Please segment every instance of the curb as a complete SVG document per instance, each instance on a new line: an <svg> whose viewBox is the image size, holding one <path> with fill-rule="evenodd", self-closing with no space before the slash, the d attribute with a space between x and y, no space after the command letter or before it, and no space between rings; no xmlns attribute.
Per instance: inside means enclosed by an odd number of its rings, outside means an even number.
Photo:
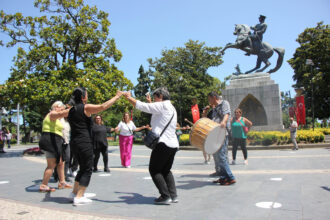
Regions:
<svg viewBox="0 0 330 220"><path fill-rule="evenodd" d="M252 145L248 145L247 148L249 150L273 150L290 149L290 151L293 147L293 145L276 145L262 146L258 145L256 146ZM314 144L298 144L298 145L300 149L317 148L330 148L330 143L316 143ZM180 146L180 150L189 150L196 151L200 150L199 148L192 146ZM228 150L232 150L232 146L230 146L229 145Z"/></svg>

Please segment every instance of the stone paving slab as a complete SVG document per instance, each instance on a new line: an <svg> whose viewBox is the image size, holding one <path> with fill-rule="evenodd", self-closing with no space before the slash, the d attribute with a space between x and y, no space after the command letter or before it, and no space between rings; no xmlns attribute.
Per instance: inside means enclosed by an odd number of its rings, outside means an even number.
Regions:
<svg viewBox="0 0 330 220"><path fill-rule="evenodd" d="M211 182L216 178L210 178L208 174L214 171L214 164L205 165L201 151L179 151L176 156L173 167L179 198L179 203L166 206L155 206L152 201L157 197L158 193L148 173L148 164L151 150L141 146L133 146L132 168L128 169L120 167L119 147L109 147L109 159L111 175L106 175L102 172L94 173L88 191L96 194L91 205L74 207L67 198L71 190L58 190L53 193L39 193L37 188L40 183L46 160L44 156L28 157L22 156L19 150L12 150L5 154L0 154L0 203L13 202L42 209L33 209L28 213L17 215L25 211L24 207L10 211L13 205L9 204L5 207L0 206L1 219L29 219L28 214L35 215L35 219L69 219L72 213L85 217L130 219L134 218L147 219L266 219L329 219L330 211L330 149L325 148L311 149L304 149L297 151L285 150L269 150L249 151L249 166L243 164L242 152L238 151L237 165L230 166L237 180L237 184L230 186L220 186ZM58 211L64 215L59 218L51 216L44 217L43 211L51 212ZM271 204L269 208L261 208L256 206L257 203L263 205ZM99 164L99 169L103 169L101 158ZM49 186L56 187L56 183L50 182ZM275 207L278 202L282 207ZM1 184L4 180L9 182ZM1 217L7 214L7 218Z"/></svg>

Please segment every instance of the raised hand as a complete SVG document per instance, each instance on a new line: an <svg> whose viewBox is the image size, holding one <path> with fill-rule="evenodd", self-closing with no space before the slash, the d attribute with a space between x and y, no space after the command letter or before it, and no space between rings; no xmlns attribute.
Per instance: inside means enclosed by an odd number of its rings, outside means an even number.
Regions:
<svg viewBox="0 0 330 220"><path fill-rule="evenodd" d="M116 96L121 97L123 94L123 92L119 90L117 90L116 95Z"/></svg>

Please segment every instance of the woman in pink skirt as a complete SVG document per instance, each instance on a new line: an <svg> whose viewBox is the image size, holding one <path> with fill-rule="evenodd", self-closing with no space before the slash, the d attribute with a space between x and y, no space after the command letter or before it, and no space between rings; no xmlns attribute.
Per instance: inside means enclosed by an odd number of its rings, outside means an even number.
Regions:
<svg viewBox="0 0 330 220"><path fill-rule="evenodd" d="M122 121L121 121L115 129L116 133L120 132L119 139L121 162L122 166L126 168L130 168L131 162L131 154L133 143L133 139L134 137L133 132L135 132L140 131L140 130L149 128L149 125L140 127L137 128L133 122L134 121L131 121L130 115L127 111L126 113L124 113Z"/></svg>

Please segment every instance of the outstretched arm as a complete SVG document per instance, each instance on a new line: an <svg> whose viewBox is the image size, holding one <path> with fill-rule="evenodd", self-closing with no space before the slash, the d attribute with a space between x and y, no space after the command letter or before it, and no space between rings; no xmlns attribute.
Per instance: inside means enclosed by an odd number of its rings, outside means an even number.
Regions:
<svg viewBox="0 0 330 220"><path fill-rule="evenodd" d="M138 127L133 131L136 132L137 132L144 129L149 129L149 125L145 125L147 126Z"/></svg>
<svg viewBox="0 0 330 220"><path fill-rule="evenodd" d="M50 120L53 121L54 121L60 118L67 117L70 109L66 109L58 112L56 111L51 111L49 114Z"/></svg>
<svg viewBox="0 0 330 220"><path fill-rule="evenodd" d="M90 104L86 104L85 107L85 113L88 117L89 116L92 114L96 114L105 110L112 106L117 100L121 97L122 93L121 91L117 91L116 95L111 99L102 104L98 105Z"/></svg>

